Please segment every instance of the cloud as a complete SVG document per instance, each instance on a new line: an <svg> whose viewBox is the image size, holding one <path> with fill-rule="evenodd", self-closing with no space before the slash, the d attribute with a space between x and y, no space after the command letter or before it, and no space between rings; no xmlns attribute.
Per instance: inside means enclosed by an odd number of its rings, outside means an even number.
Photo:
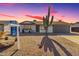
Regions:
<svg viewBox="0 0 79 59"><path fill-rule="evenodd" d="M42 20L43 20L43 17L39 16L35 16L29 15L25 15L25 16L37 19Z"/></svg>
<svg viewBox="0 0 79 59"><path fill-rule="evenodd" d="M15 5L15 3L0 3L1 6L11 6Z"/></svg>
<svg viewBox="0 0 79 59"><path fill-rule="evenodd" d="M5 14L0 14L0 16L8 17L12 18L16 18L17 17Z"/></svg>

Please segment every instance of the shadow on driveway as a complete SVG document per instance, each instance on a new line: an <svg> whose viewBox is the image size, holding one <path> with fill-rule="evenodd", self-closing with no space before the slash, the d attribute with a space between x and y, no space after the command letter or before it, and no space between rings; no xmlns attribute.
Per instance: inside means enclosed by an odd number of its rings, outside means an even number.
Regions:
<svg viewBox="0 0 79 59"><path fill-rule="evenodd" d="M44 52L47 52L47 49L49 49L49 51L54 53L54 56L60 56L60 54L57 50L54 44L54 43L60 47L64 53L68 56L72 56L70 52L63 46L61 44L54 40L49 38L48 36L44 36L42 40L40 45L39 46L40 50L43 46L44 48Z"/></svg>

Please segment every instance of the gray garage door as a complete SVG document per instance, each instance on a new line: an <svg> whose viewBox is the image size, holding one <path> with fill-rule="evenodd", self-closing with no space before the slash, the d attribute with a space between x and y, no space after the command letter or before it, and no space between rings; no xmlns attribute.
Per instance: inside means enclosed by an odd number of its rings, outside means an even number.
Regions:
<svg viewBox="0 0 79 59"><path fill-rule="evenodd" d="M4 25L0 24L0 31L4 31Z"/></svg>
<svg viewBox="0 0 79 59"><path fill-rule="evenodd" d="M53 32L56 33L69 33L70 31L70 27L65 25L54 25L53 28Z"/></svg>

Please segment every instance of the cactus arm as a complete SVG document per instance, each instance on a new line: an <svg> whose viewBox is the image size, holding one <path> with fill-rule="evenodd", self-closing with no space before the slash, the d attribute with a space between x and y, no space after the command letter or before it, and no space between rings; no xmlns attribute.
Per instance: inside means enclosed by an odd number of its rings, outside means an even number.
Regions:
<svg viewBox="0 0 79 59"><path fill-rule="evenodd" d="M50 5L48 8L48 19L50 16Z"/></svg>
<svg viewBox="0 0 79 59"><path fill-rule="evenodd" d="M44 25L44 20L45 22L44 17L44 15L42 19L43 19L43 27Z"/></svg>
<svg viewBox="0 0 79 59"><path fill-rule="evenodd" d="M50 26L52 24L54 16L53 18L53 15L50 22Z"/></svg>
<svg viewBox="0 0 79 59"><path fill-rule="evenodd" d="M50 5L48 8L48 16L47 14L48 23L49 25L50 13Z"/></svg>

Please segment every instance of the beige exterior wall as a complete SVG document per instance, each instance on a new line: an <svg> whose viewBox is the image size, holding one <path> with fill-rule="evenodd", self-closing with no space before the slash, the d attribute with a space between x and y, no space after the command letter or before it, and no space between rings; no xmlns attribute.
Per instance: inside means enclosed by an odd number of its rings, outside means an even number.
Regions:
<svg viewBox="0 0 79 59"><path fill-rule="evenodd" d="M73 24L75 25L71 25L71 27L79 27L79 24Z"/></svg>
<svg viewBox="0 0 79 59"><path fill-rule="evenodd" d="M8 25L4 26L4 32L6 32L6 34L10 34L11 30L10 31L10 26L6 26Z"/></svg>
<svg viewBox="0 0 79 59"><path fill-rule="evenodd" d="M48 27L48 33L53 33L53 26L52 25ZM40 25L40 33L45 33L45 31L44 26Z"/></svg>
<svg viewBox="0 0 79 59"><path fill-rule="evenodd" d="M48 33L53 33L53 26L52 25L48 27Z"/></svg>
<svg viewBox="0 0 79 59"><path fill-rule="evenodd" d="M34 33L35 31L36 33L36 27L37 26L33 25L31 27Z"/></svg>
<svg viewBox="0 0 79 59"><path fill-rule="evenodd" d="M73 27L79 27L79 23L77 24L78 23L71 25L70 28L70 32L74 32L72 30Z"/></svg>
<svg viewBox="0 0 79 59"><path fill-rule="evenodd" d="M41 28L39 28L40 30L39 29L40 33L45 33L44 26L40 25L39 27Z"/></svg>
<svg viewBox="0 0 79 59"><path fill-rule="evenodd" d="M32 32L36 32L36 26L34 25L20 25L20 31L21 33L23 29L30 29L30 28L34 31Z"/></svg>

